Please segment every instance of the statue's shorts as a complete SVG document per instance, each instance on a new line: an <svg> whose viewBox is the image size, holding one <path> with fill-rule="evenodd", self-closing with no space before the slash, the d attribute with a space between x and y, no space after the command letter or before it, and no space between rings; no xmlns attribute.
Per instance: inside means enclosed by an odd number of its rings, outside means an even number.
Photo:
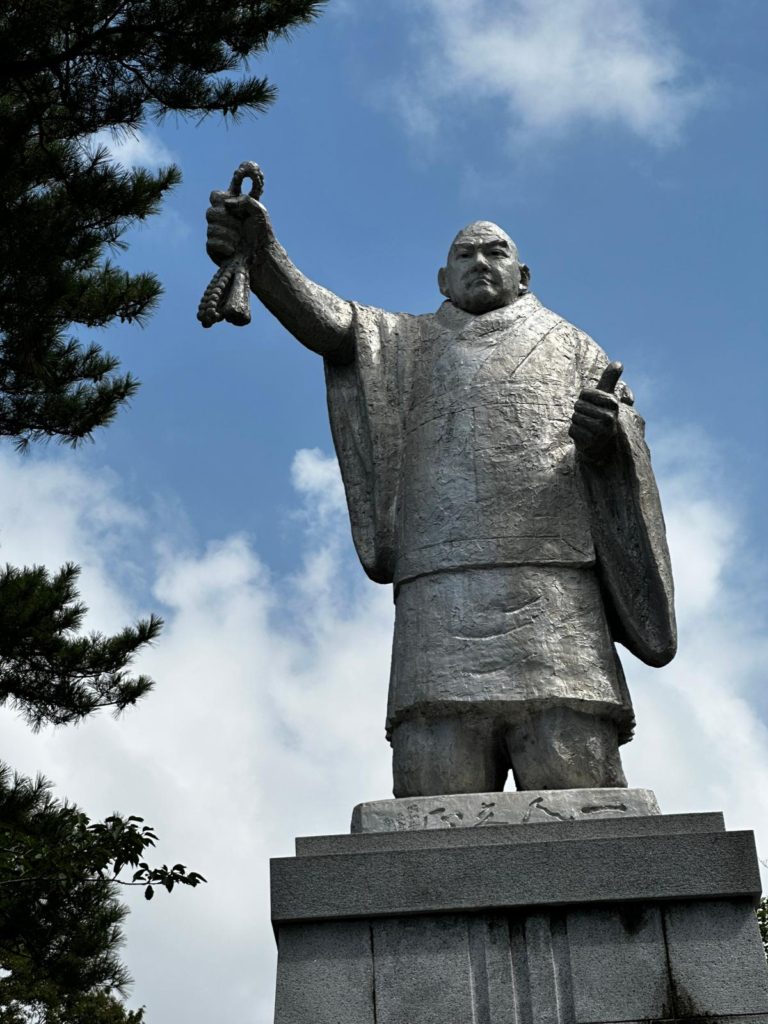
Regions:
<svg viewBox="0 0 768 1024"><path fill-rule="evenodd" d="M433 573L402 584L398 589L387 726L394 750L395 776L401 775L401 788L412 789L405 779L419 758L425 764L446 760L438 775L449 781L451 760L476 764L478 771L434 793L500 790L508 770L512 769L519 788L564 788L599 785L625 785L617 747L631 737L633 715L623 673L611 639L597 577L593 567L514 566ZM535 774L532 764L549 762L545 775ZM496 784L477 788L482 779ZM560 771L558 761L571 766ZM575 768L580 755L584 765Z"/></svg>
<svg viewBox="0 0 768 1024"><path fill-rule="evenodd" d="M545 708L530 713L510 723L500 716L471 711L443 716L416 716L395 726L392 733L394 796L400 797L497 792L503 790L510 769L518 790L542 790L617 787L627 786L619 755L618 723L610 719L565 708Z"/></svg>

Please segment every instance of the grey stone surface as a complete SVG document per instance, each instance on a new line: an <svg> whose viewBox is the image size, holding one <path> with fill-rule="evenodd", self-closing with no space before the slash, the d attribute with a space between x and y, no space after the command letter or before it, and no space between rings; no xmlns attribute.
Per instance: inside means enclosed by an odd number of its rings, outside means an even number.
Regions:
<svg viewBox="0 0 768 1024"><path fill-rule="evenodd" d="M622 906L569 912L566 917L574 995L574 1011L576 1021L629 1021L639 1019L662 1019L671 1015L674 1010L668 971L662 916L659 906L652 904L627 904Z"/></svg>
<svg viewBox="0 0 768 1024"><path fill-rule="evenodd" d="M529 1008L530 994L523 961L515 956L509 919L503 914L471 916L468 921L469 937L469 948L473 971L473 989L477 1022L514 1021Z"/></svg>
<svg viewBox="0 0 768 1024"><path fill-rule="evenodd" d="M352 812L351 833L365 833L495 826L502 824L557 823L568 821L660 815L658 804L652 791L644 789L612 789L608 788L517 792L481 793L383 800L358 804Z"/></svg>
<svg viewBox="0 0 768 1024"><path fill-rule="evenodd" d="M440 915L376 921L373 927L373 947L376 993L376 1024L443 1024L447 1021L473 1021L474 990L467 918L453 915Z"/></svg>
<svg viewBox="0 0 768 1024"><path fill-rule="evenodd" d="M653 903L584 909L577 911L424 915L359 921L281 926L275 1024L524 1024L704 1024L766 1024L768 1012L757 1010L742 1014L740 1007L766 1005L768 973L763 962L760 971L741 973L740 946L720 948L716 971L709 983L701 970L684 996L669 973L661 916L664 907ZM696 903L703 925L710 924L709 911L720 913L720 903ZM751 954L760 945L755 936Z"/></svg>
<svg viewBox="0 0 768 1024"><path fill-rule="evenodd" d="M394 314L343 300L300 274L278 242L265 208L251 196L219 200L210 208L208 252L218 264L244 259L254 292L302 344L325 357L330 418L358 554L371 579L395 585L396 617L387 723L394 750L394 791L397 796L499 791L510 768L520 790L626 785L617 748L631 737L634 714L613 642L619 641L652 666L669 662L676 646L671 573L662 516L641 420L617 364L586 334L541 305L528 290L528 271L508 234L489 222L476 222L456 236L438 280L446 301L434 315Z"/></svg>
<svg viewBox="0 0 768 1024"><path fill-rule="evenodd" d="M530 823L525 826L498 824L478 830L469 828L420 830L344 835L298 837L295 842L297 856L345 854L441 848L454 848L480 845L506 845L544 841L561 842L576 839L609 838L630 836L724 832L723 816L720 812L682 815L655 815L646 817L612 818L560 822L554 830L549 823Z"/></svg>
<svg viewBox="0 0 768 1024"><path fill-rule="evenodd" d="M275 1024L377 1024L375 1015L373 962L371 952L371 926L366 920L339 924L306 924L280 927L276 996Z"/></svg>
<svg viewBox="0 0 768 1024"><path fill-rule="evenodd" d="M530 1020L546 1024L569 1024L573 1019L573 995L568 943L562 916L558 914L534 913L526 917L524 923L524 933L530 1004Z"/></svg>
<svg viewBox="0 0 768 1024"><path fill-rule="evenodd" d="M717 900L706 903L677 903L664 907L663 912L675 1009L679 1016L736 1013L768 1013L768 986L766 982L766 966L752 901L745 899L728 901Z"/></svg>
<svg viewBox="0 0 768 1024"><path fill-rule="evenodd" d="M272 861L272 918L278 922L500 908L696 898L700 896L757 898L761 888L752 832L729 832L719 834L665 835L520 844L372 853L277 859Z"/></svg>
<svg viewBox="0 0 768 1024"><path fill-rule="evenodd" d="M599 1022L599 1024L768 1024L768 1014L746 1015L708 1015L704 1018L678 1017L652 1021L647 1018L631 1021L623 1021Z"/></svg>
<svg viewBox="0 0 768 1024"><path fill-rule="evenodd" d="M491 828L434 830L339 837L358 852L302 857L274 863L272 906L281 962L276 1024L347 1024L351 1020L379 1024L648 1024L768 1024L768 976L754 914L759 881L752 833L724 833L721 815L659 816L644 817ZM381 841L404 845L373 853L360 847Z"/></svg>

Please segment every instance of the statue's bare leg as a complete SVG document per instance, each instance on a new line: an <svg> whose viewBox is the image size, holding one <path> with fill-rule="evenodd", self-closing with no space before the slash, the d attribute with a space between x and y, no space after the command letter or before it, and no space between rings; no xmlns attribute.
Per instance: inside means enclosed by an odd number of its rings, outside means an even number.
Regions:
<svg viewBox="0 0 768 1024"><path fill-rule="evenodd" d="M529 715L520 723L507 728L506 741L517 790L623 787L627 785L620 758L617 725L611 720L565 708L553 708Z"/></svg>
<svg viewBox="0 0 768 1024"><path fill-rule="evenodd" d="M502 791L508 770L508 759L497 724L492 718L479 715L456 714L437 718L418 717L399 723L392 732L394 797L403 797Z"/></svg>

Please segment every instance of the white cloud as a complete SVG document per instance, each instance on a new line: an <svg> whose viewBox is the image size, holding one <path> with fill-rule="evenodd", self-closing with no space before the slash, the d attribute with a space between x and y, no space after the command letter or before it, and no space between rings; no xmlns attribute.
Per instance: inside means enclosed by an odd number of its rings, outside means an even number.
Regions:
<svg viewBox="0 0 768 1024"><path fill-rule="evenodd" d="M151 1020L271 1022L275 957L268 908L268 857L290 855L294 835L347 831L352 805L390 792L389 752L382 735L393 615L389 590L366 582L354 560L335 460L315 450L298 453L291 470L299 505L294 525L301 537L294 574L277 576L244 536L231 536L198 549L168 534L162 512L137 508L110 474L91 475L77 468L76 455L26 460L0 453L0 558L14 563L81 561L84 597L92 608L90 626L112 629L155 607L166 615L167 629L140 666L159 680L155 693L119 721L99 716L78 727L34 735L6 711L2 757L29 774L41 769L94 816L117 810L143 814L162 834L158 859L183 860L209 878L208 886L145 903L137 895L128 925L127 961L136 978L135 1001L147 1003ZM748 555L741 546L738 513L726 499L727 481L691 433L684 444L673 434L655 445L678 583L681 648L679 657L664 671L651 671L625 658L638 714L638 739L624 750L630 783L655 789L665 812L724 809L730 827L756 828L762 853L768 853L768 736L753 704L767 653L761 614L766 592L734 582ZM126 554L133 563L127 575L119 569Z"/></svg>
<svg viewBox="0 0 768 1024"><path fill-rule="evenodd" d="M152 609L162 611L168 623L160 641L140 665L158 680L157 689L143 704L118 720L98 716L78 727L32 735L22 722L5 711L2 757L19 770L49 774L62 794L76 800L96 817L118 810L141 814L158 828L162 841L157 860L184 861L207 876L208 886L146 903L136 894L125 958L136 979L135 999L149 1004L152 1019L205 1024L218 1018L263 1023L272 1020L274 942L268 912L268 857L290 854L295 835L348 831L352 805L390 791L388 751L383 731L393 608L388 590L365 582L355 568L336 462L318 452L299 452L292 474L302 501L297 517L306 539L294 577L275 578L244 537L235 535L197 550L180 549L174 537L154 535L164 515L137 511L123 496L116 478L80 472L72 454L53 460L21 460L8 453L0 455L0 524L0 559L17 564L44 562L53 567L70 558L83 564L82 593L91 609L87 627L113 629ZM111 574L125 551L143 550L148 579L141 607Z"/></svg>
<svg viewBox="0 0 768 1024"><path fill-rule="evenodd" d="M92 155L98 149L106 149L109 157L125 171L142 168L152 171L178 162L173 153L155 131L151 129L112 131L106 128L83 140L83 150ZM194 226L183 215L179 209L164 203L162 215L134 225L131 231L151 234L156 244L164 248L169 246L177 250L183 245L188 245L190 239L196 237Z"/></svg>
<svg viewBox="0 0 768 1024"><path fill-rule="evenodd" d="M661 436L655 447L655 460L663 491L665 513L675 576L680 643L678 657L662 672L650 670L630 658L625 659L638 719L638 740L626 749L625 762L632 779L645 778L662 796L665 812L725 809L730 828L755 828L762 856L768 855L768 730L760 714L768 646L765 621L768 599L765 571L743 531L740 511L731 496L724 455L719 455L697 431L679 428Z"/></svg>
<svg viewBox="0 0 768 1024"><path fill-rule="evenodd" d="M435 132L440 124L471 116L471 105L495 101L506 107L505 127L517 142L555 136L577 125L619 125L656 144L674 140L688 114L701 103L705 89L688 83L686 59L645 0L504 0L419 0L414 6L425 17L413 38L415 55L397 88L398 105L410 128L418 134Z"/></svg>
<svg viewBox="0 0 768 1024"><path fill-rule="evenodd" d="M107 149L112 159L127 168L137 167L156 168L174 162L173 155L156 133L150 130L121 131L117 133L105 129L88 138L89 148L102 147Z"/></svg>
<svg viewBox="0 0 768 1024"><path fill-rule="evenodd" d="M344 511L345 507L344 491L337 463L332 459L326 458L319 449L304 449L297 452L291 468L291 475L294 486L299 493L303 494L313 502L313 511L319 512L322 527L327 528L330 520Z"/></svg>

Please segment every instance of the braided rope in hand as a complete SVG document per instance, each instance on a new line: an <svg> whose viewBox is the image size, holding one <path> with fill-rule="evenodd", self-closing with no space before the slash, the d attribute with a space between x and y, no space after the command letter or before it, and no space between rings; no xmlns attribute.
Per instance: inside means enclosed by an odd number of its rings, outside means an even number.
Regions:
<svg viewBox="0 0 768 1024"><path fill-rule="evenodd" d="M240 327L250 322L248 255L241 251L234 254L218 268L205 290L198 307L197 316L203 327L208 328L224 319ZM260 199L264 184L264 176L258 165L251 161L244 161L236 170L226 193L214 193L211 198L213 204L222 206L226 199L240 196L242 183L245 178L250 178L252 185L250 196L256 200Z"/></svg>
<svg viewBox="0 0 768 1024"><path fill-rule="evenodd" d="M205 290L198 307L197 318L206 329L224 319L224 315L221 311L222 301L234 274L234 260L230 259L217 270Z"/></svg>

